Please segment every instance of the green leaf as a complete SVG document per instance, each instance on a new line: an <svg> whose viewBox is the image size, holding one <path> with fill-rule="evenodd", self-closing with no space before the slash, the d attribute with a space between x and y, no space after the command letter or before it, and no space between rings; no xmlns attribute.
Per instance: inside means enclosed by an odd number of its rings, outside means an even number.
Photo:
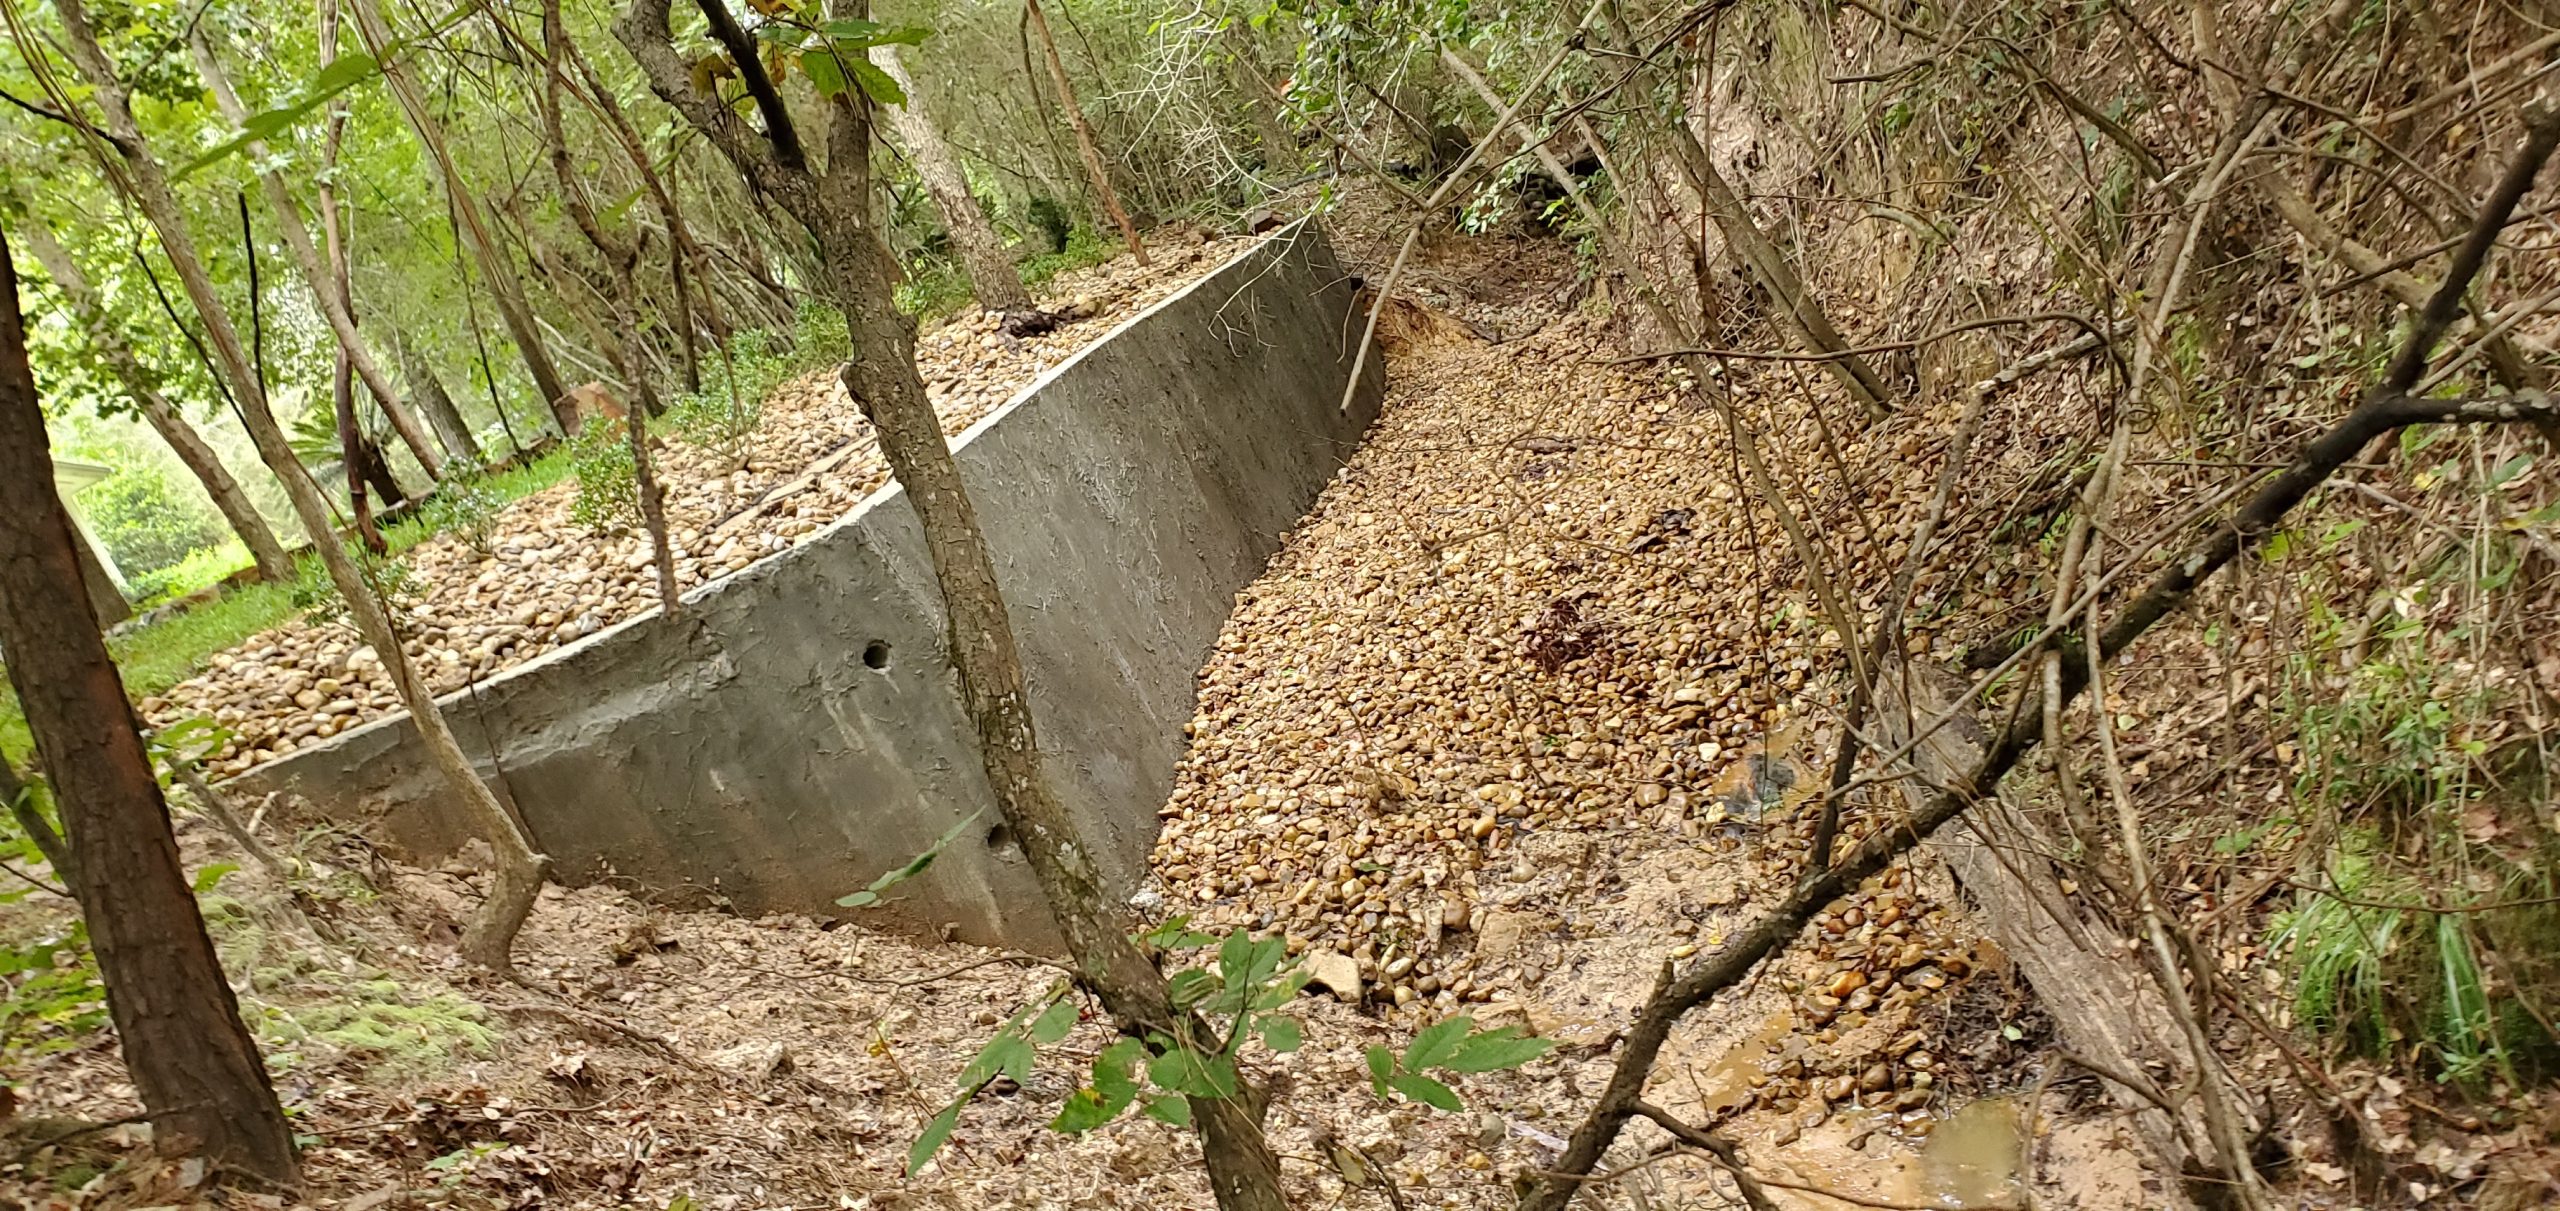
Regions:
<svg viewBox="0 0 2560 1211"><path fill-rule="evenodd" d="M973 1089L986 1083L1000 1073L1026 1072L1032 1057L1031 1045L1020 1035L1009 1030L994 1036L977 1054L961 1075L960 1085Z"/></svg>
<svg viewBox="0 0 2560 1211"><path fill-rule="evenodd" d="M1438 1081L1418 1074L1402 1074L1390 1079L1389 1085L1410 1099L1445 1111L1457 1111L1463 1109L1463 1104L1454 1091Z"/></svg>
<svg viewBox="0 0 2560 1211"><path fill-rule="evenodd" d="M1218 941L1215 937L1189 928L1190 917L1186 915L1175 915L1154 928L1136 936L1137 940L1159 950L1174 951L1197 949Z"/></svg>
<svg viewBox="0 0 2560 1211"><path fill-rule="evenodd" d="M2484 485L2486 490L2496 490L2515 480L2533 467L2536 458L2530 454L2520 454L2506 460L2493 470Z"/></svg>
<svg viewBox="0 0 2560 1211"><path fill-rule="evenodd" d="M1102 1096L1115 1115L1129 1104L1142 1089L1137 1074L1139 1066L1147 1059L1147 1050L1138 1040L1124 1038L1107 1047L1096 1056L1093 1066L1093 1086Z"/></svg>
<svg viewBox="0 0 2560 1211"><path fill-rule="evenodd" d="M1272 1010L1291 1003L1313 978L1313 973L1303 969L1292 969L1254 999L1251 1007L1256 1010Z"/></svg>
<svg viewBox="0 0 2560 1211"><path fill-rule="evenodd" d="M333 95L369 79L380 71L380 64L373 56L361 51L352 51L341 54L324 67L314 78L310 87L311 91L325 95Z"/></svg>
<svg viewBox="0 0 2560 1211"><path fill-rule="evenodd" d="M864 92L874 101L882 104L903 106L908 99L896 80L858 53L848 57L840 56L843 66L849 70Z"/></svg>
<svg viewBox="0 0 2560 1211"><path fill-rule="evenodd" d="M921 45L935 31L923 26L885 26L875 22L856 18L848 18L828 22L820 28L830 38L840 45L861 49L884 45Z"/></svg>
<svg viewBox="0 0 2560 1211"><path fill-rule="evenodd" d="M1394 1053L1382 1046L1371 1046L1366 1053L1367 1065L1372 1078L1373 1089L1378 1097L1383 1098L1387 1095L1389 1079L1396 1074L1396 1063Z"/></svg>
<svg viewBox="0 0 2560 1211"><path fill-rule="evenodd" d="M226 876L240 869L238 865L230 863L212 863L200 869L195 876L192 884L195 894L202 895L212 892Z"/></svg>
<svg viewBox="0 0 2560 1211"><path fill-rule="evenodd" d="M1460 1045L1474 1028L1474 1019L1465 1015L1456 1015L1445 1019L1422 1031L1410 1043L1403 1057L1401 1067L1411 1073L1441 1065L1458 1051Z"/></svg>
<svg viewBox="0 0 2560 1211"><path fill-rule="evenodd" d="M841 18L824 23L819 29L830 38L846 40L857 40L885 31L887 27L875 22L859 18Z"/></svg>
<svg viewBox="0 0 2560 1211"><path fill-rule="evenodd" d="M1092 1088L1081 1088L1069 1096L1050 1125L1051 1129L1066 1133L1080 1133L1105 1125L1117 1117L1117 1112L1100 1092Z"/></svg>
<svg viewBox="0 0 2560 1211"><path fill-rule="evenodd" d="M786 48L797 49L805 45L811 37L811 32L803 26L775 20L768 20L757 26L754 32L758 39Z"/></svg>
<svg viewBox="0 0 2560 1211"><path fill-rule="evenodd" d="M1451 1057L1438 1066L1447 1071L1462 1073L1476 1073L1514 1069L1543 1056L1555 1047L1554 1039L1522 1037L1517 1026L1475 1034L1468 1038Z"/></svg>
<svg viewBox="0 0 2560 1211"><path fill-rule="evenodd" d="M966 1099L960 1099L947 1106L928 1123L924 1131L911 1146L908 1156L906 1174L911 1178L942 1148L955 1128Z"/></svg>
<svg viewBox="0 0 2560 1211"><path fill-rule="evenodd" d="M1191 1122L1191 1109L1187 1100L1179 1095L1168 1094L1151 1097L1143 1110L1146 1115L1159 1121L1178 1127L1188 1127Z"/></svg>
<svg viewBox="0 0 2560 1211"><path fill-rule="evenodd" d="M1216 978L1205 971L1194 968L1175 972L1167 981L1168 993L1176 1009L1189 1009L1215 994L1220 986Z"/></svg>
<svg viewBox="0 0 2560 1211"><path fill-rule="evenodd" d="M1225 1056L1208 1056L1186 1048L1178 1047L1152 1059L1148 1067L1149 1078L1157 1087L1196 1096L1225 1098L1234 1096L1238 1090L1236 1071L1232 1059Z"/></svg>
<svg viewBox="0 0 2560 1211"><path fill-rule="evenodd" d="M846 907L864 907L879 901L881 893L899 884L914 878L929 869L940 854L970 829L984 812L978 812L958 822L926 850L910 859L906 864L875 879L863 890L838 899L836 904Z"/></svg>
<svg viewBox="0 0 2560 1211"><path fill-rule="evenodd" d="M1226 936L1219 949L1218 967L1220 976L1230 987L1244 982L1254 942L1249 933L1240 929Z"/></svg>
<svg viewBox="0 0 2560 1211"><path fill-rule="evenodd" d="M1274 1014L1263 1017L1256 1025L1264 1045L1274 1052L1284 1053L1296 1051L1303 1042L1301 1027L1295 1019L1285 1015Z"/></svg>
<svg viewBox="0 0 2560 1211"><path fill-rule="evenodd" d="M803 53L799 60L801 68L820 95L831 98L844 93L849 86L849 81L833 55L820 50Z"/></svg>
<svg viewBox="0 0 2560 1211"><path fill-rule="evenodd" d="M1080 1013L1077 1004L1071 999L1062 998L1050 1006L1031 1026L1031 1037L1035 1043L1043 1045L1053 1044L1064 1038L1079 1021Z"/></svg>

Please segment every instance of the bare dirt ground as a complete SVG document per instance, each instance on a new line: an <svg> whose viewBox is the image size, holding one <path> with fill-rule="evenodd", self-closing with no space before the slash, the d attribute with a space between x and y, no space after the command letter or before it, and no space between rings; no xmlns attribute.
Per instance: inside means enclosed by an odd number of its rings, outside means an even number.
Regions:
<svg viewBox="0 0 2560 1211"><path fill-rule="evenodd" d="M1828 671L1840 639L1783 603L1795 577L1765 517L1745 508L1714 418L1654 377L1606 365L1619 348L1559 243L1447 239L1427 247L1409 281L1431 310L1391 312L1390 399L1377 431L1240 605L1205 673L1192 753L1168 804L1149 904L1285 933L1301 954L1334 953L1360 969L1360 998L1301 997L1307 1047L1252 1065L1278 1092L1274 1138L1300 1205L1389 1207L1381 1189L1347 1187L1326 1140L1362 1149L1411 1207L1502 1208L1514 1177L1543 1168L1609 1074L1615 1032L1665 964L1719 943L1792 878L1805 843L1804 794L1827 751L1808 688ZM244 871L239 919L223 924L250 1015L280 1057L279 1088L311 1137L309 1205L329 1207L1207 1207L1189 1136L1140 1119L1071 1139L1044 1128L1105 1031L1089 1020L1022 1086L978 1101L941 1159L915 1179L900 1174L908 1146L993 1027L1059 979L1053 970L802 919L659 912L610 889L547 893L522 941L523 987L466 976L443 948L472 890L462 874L393 869L344 838L318 838L305 851L380 890L333 878L321 914L344 941L320 941ZM1785 1206L2017 1207L2022 1139L2033 1143L2043 1206L2139 1206L2148 1178L2125 1163L2109 1108L2080 1080L2037 1085L2046 1025L1925 861L1882 877L1678 1034L1653 1096L1736 1139ZM1462 1009L1489 1023L1523 1022L1564 1045L1520 1072L1465 1078L1461 1115L1373 1098L1361 1054ZM148 1161L130 1124L21 1154L5 1197L27 1207L171 1205L191 1200L186 1171ZM1731 1182L1644 1127L1631 1132L1597 1198L1609 1207L1730 1206ZM34 1061L21 1080L19 1122L134 1112L107 1040ZM1340 215L1345 254L1373 264L1382 223ZM314 1026L350 1002L371 1006L372 1033ZM2020 417L2014 460L2032 461L2036 427ZM1808 484L1826 502L1883 487Z"/></svg>

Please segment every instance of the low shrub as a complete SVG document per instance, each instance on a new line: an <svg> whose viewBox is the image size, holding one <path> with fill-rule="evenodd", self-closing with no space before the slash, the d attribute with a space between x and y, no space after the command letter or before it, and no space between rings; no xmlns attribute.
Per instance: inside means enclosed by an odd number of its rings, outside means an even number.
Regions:
<svg viewBox="0 0 2560 1211"><path fill-rule="evenodd" d="M624 422L618 419L600 418L589 420L569 442L572 474L577 484L571 507L572 521L593 532L603 533L634 523L639 517L636 468Z"/></svg>

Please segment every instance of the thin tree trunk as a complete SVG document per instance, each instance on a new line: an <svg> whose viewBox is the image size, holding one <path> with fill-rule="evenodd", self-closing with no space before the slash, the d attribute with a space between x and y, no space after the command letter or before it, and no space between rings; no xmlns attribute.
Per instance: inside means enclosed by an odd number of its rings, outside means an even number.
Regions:
<svg viewBox="0 0 2560 1211"><path fill-rule="evenodd" d="M435 162L438 178L481 269L503 321L515 341L530 376L564 434L574 432L574 407L567 399L567 388L546 348L514 268L498 243L452 156L442 130L403 61L388 51L393 35L374 0L350 0L359 33L367 51L379 59L384 76L407 121Z"/></svg>
<svg viewBox="0 0 2560 1211"><path fill-rule="evenodd" d="M1028 312L1034 307L1010 254L969 185L958 159L926 111L916 82L900 61L893 45L871 48L869 57L906 93L905 105L886 107L888 119L934 203L943 216L953 244L969 276L975 296L983 308L1001 313Z"/></svg>
<svg viewBox="0 0 2560 1211"><path fill-rule="evenodd" d="M388 554L388 547L373 519L367 486L371 455L356 419L350 359L341 348L334 362L332 384L334 422L355 530L364 546L376 556Z"/></svg>
<svg viewBox="0 0 2560 1211"><path fill-rule="evenodd" d="M638 295L634 275L641 251L639 244L608 233L584 191L570 151L559 102L568 85L560 61L572 52L558 0L544 0L542 21L546 61L538 106L542 128L564 207L605 264L617 290L605 302L612 312L612 327L599 333L604 352L631 384L638 398L626 412L625 427L635 471L635 488L652 555L663 613L671 617L680 611L680 597L661 492L647 438L646 421L663 410L646 369L635 364L629 344L620 334L635 331L629 302Z"/></svg>
<svg viewBox="0 0 2560 1211"><path fill-rule="evenodd" d="M988 545L914 361L914 326L891 305L895 263L870 221L868 100L856 94L829 101L824 171L810 166L789 114L766 77L752 41L718 0L697 0L716 37L744 78L767 125L761 138L727 109L690 88L690 67L673 47L666 0L633 0L614 28L655 91L728 158L751 187L789 211L821 254L819 290L842 310L856 358L842 372L849 394L875 427L881 450L919 521L944 605L947 648L995 805L1021 844L1075 962L1078 979L1101 998L1123 1031L1135 1037L1202 1038L1191 1015L1176 1008L1161 973L1132 940L1126 914L1105 891L1092 851L1046 781L1021 662ZM1215 1198L1222 1211L1287 1211L1276 1166L1250 1094L1190 1100ZM837 0L831 16L862 16L862 0Z"/></svg>
<svg viewBox="0 0 2560 1211"><path fill-rule="evenodd" d="M251 555L263 581L286 584L296 577L295 566L270 526L210 446L157 387L152 376L106 314L97 291L69 254L41 223L28 222L23 233L26 244L55 286L62 291L89 337L92 346L133 399L144 418L197 480Z"/></svg>
<svg viewBox="0 0 2560 1211"><path fill-rule="evenodd" d="M126 1064L165 1151L200 1148L207 1159L279 1185L298 1184L299 1166L290 1129L209 938L136 720L79 582L78 540L58 495L44 420L27 360L16 278L5 240L0 238L0 452L0 604L0 645L9 652L8 670L59 806L80 877L74 882Z"/></svg>
<svg viewBox="0 0 2560 1211"><path fill-rule="evenodd" d="M333 276L324 263L282 172L271 167L255 174L291 258L355 374L363 379L404 445L408 447L432 481L443 479L444 455L437 450L368 344L359 332L342 276ZM250 116L202 30L189 40L194 59L221 112L235 125L244 125ZM272 163L266 143L251 139L244 148L252 163ZM331 244L339 243L332 223Z"/></svg>
<svg viewBox="0 0 2560 1211"><path fill-rule="evenodd" d="M673 175L660 173L648 154L642 138L613 91L572 39L562 48L567 61L575 70L610 132L657 205L670 237L670 270L677 296L678 318L685 334L683 349L689 391L700 391L696 332L692 309L696 290L703 309L702 318L714 340L725 352L733 331L717 294L716 274L708 253L692 233L692 226L682 212Z"/></svg>
<svg viewBox="0 0 2560 1211"><path fill-rule="evenodd" d="M402 362L402 373L413 399L435 429L441 442L453 456L476 466L485 465L485 455L458 405L422 353L400 332L395 330L393 336L394 353Z"/></svg>
<svg viewBox="0 0 2560 1211"><path fill-rule="evenodd" d="M1150 261L1135 225L1118 198L1090 126L1077 99L1038 0L1025 0L1027 15L1046 58L1051 77L1078 144L1080 155L1109 218L1117 225L1139 265L1146 266Z"/></svg>
<svg viewBox="0 0 2560 1211"><path fill-rule="evenodd" d="M265 389L198 253L178 200L133 115L127 91L97 42L82 0L56 0L68 56L92 89L108 138L94 145L105 173L148 220L201 321L212 353L264 461L281 483L363 639L374 648L450 792L459 796L497 855L488 895L465 929L462 950L467 959L498 971L510 968L509 948L543 883L549 865L466 758L380 603L337 538L327 505L273 416Z"/></svg>

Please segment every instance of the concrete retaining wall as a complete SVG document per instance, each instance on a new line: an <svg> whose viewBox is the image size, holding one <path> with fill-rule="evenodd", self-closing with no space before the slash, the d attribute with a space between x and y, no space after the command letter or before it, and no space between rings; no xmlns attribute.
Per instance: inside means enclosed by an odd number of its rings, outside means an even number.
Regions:
<svg viewBox="0 0 2560 1211"><path fill-rule="evenodd" d="M835 911L832 901L925 849L965 817L979 819L926 876L901 888L892 914L977 941L1047 947L1056 937L1026 865L1000 829L946 658L938 593L912 511L893 484L803 545L688 593L681 617L634 619L444 700L457 734L571 884L608 878L673 902L724 901L742 911ZM1123 889L1142 871L1193 708L1195 676L1233 603L1362 436L1383 390L1373 358L1350 416L1342 414L1354 293L1317 228L1280 231L1052 371L958 439L957 457L997 557L1056 788ZM334 817L372 821L372 835L414 860L447 855L468 838L459 813L440 792L406 715L379 721L251 770L233 782L243 792L292 791Z"/></svg>

